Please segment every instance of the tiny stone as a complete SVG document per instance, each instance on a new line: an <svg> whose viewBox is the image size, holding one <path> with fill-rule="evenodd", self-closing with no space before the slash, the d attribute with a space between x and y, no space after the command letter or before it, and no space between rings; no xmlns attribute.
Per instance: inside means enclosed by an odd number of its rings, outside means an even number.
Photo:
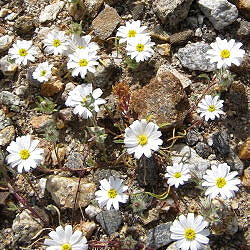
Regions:
<svg viewBox="0 0 250 250"><path fill-rule="evenodd" d="M212 146L216 153L221 154L219 155L225 156L229 154L230 150L228 143L228 139L227 135L225 131L221 132L218 132L214 134L213 134L212 138L213 140L213 144Z"/></svg>
<svg viewBox="0 0 250 250"><path fill-rule="evenodd" d="M63 120L67 122L68 122L72 121L74 116L73 115L72 108L63 108L65 109L61 109L59 112L59 117Z"/></svg>
<svg viewBox="0 0 250 250"><path fill-rule="evenodd" d="M170 44L175 45L181 45L185 44L189 41L194 37L194 31L192 30L187 30L177 33L173 33L175 34L171 35L169 39L170 39Z"/></svg>
<svg viewBox="0 0 250 250"><path fill-rule="evenodd" d="M31 37L33 35L35 28L34 22L32 17L30 16L22 16L18 18L15 23L14 26L16 33L21 36L27 36Z"/></svg>
<svg viewBox="0 0 250 250"><path fill-rule="evenodd" d="M5 56L0 59L0 71L2 71L5 76L13 76L15 73L18 67L16 64L9 62L9 58L8 55Z"/></svg>
<svg viewBox="0 0 250 250"><path fill-rule="evenodd" d="M41 115L39 116L32 116L31 120L30 121L31 124L34 129L36 129L36 130L41 132L42 131L47 127L55 123L54 122L52 115Z"/></svg>
<svg viewBox="0 0 250 250"><path fill-rule="evenodd" d="M15 112L19 112L20 110L20 106L21 102L20 98L16 95L8 91L2 91L0 94L0 104L2 104L8 106L11 110Z"/></svg>
<svg viewBox="0 0 250 250"><path fill-rule="evenodd" d="M195 149L198 155L202 157L203 158L208 158L209 156L212 152L211 148L205 143L201 142L198 142L195 147Z"/></svg>
<svg viewBox="0 0 250 250"><path fill-rule="evenodd" d="M88 216L91 220L92 219L103 210L99 209L101 208L91 205L89 205L85 210L85 212Z"/></svg>
<svg viewBox="0 0 250 250"><path fill-rule="evenodd" d="M42 83L41 88L41 95L46 96L44 97L49 97L53 96L58 93L62 91L64 86L64 83L59 80L55 80L51 79L51 81Z"/></svg>
<svg viewBox="0 0 250 250"><path fill-rule="evenodd" d="M5 115L4 111L0 109L0 130L1 130L10 125L12 125L12 123L11 119L7 116Z"/></svg>
<svg viewBox="0 0 250 250"><path fill-rule="evenodd" d="M186 143L190 146L194 146L199 140L199 135L198 131L197 131L193 129L191 130L189 130L187 134L185 140L186 138Z"/></svg>
<svg viewBox="0 0 250 250"><path fill-rule="evenodd" d="M76 169L83 169L85 165L85 161L83 155L80 153L76 152L72 152L68 157L66 165L68 168L73 170Z"/></svg>
<svg viewBox="0 0 250 250"><path fill-rule="evenodd" d="M57 15L62 9L64 6L64 1L59 1L55 3L50 5L47 5L44 10L42 10L40 15L39 18L39 22L42 23L46 22L47 21L52 21L56 19Z"/></svg>
<svg viewBox="0 0 250 250"><path fill-rule="evenodd" d="M5 36L0 37L0 53L1 53L10 48L12 44L14 37L14 36L5 35Z"/></svg>
<svg viewBox="0 0 250 250"><path fill-rule="evenodd" d="M1 130L0 131L0 146L5 146L9 144L9 143L15 139L15 130L14 126L10 125L12 126L8 126Z"/></svg>

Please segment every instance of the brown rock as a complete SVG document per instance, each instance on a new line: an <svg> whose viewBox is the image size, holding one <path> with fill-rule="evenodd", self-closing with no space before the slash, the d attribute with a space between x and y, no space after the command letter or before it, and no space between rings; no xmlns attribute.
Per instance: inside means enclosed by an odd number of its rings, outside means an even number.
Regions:
<svg viewBox="0 0 250 250"><path fill-rule="evenodd" d="M85 17L87 13L87 9L85 3L84 5L84 0L79 0L75 3L70 3L68 6L68 11L70 15L75 19L73 20L81 20Z"/></svg>
<svg viewBox="0 0 250 250"><path fill-rule="evenodd" d="M93 232L96 228L96 223L93 221L83 221L74 229L81 231L85 237L89 239L91 236Z"/></svg>
<svg viewBox="0 0 250 250"><path fill-rule="evenodd" d="M121 19L116 10L113 8L107 5L106 5L105 9L99 13L99 15L93 20L92 25L94 32L100 39L104 40L110 36L113 32L114 30L121 20Z"/></svg>
<svg viewBox="0 0 250 250"><path fill-rule="evenodd" d="M0 131L0 146L5 146L11 142L13 139L14 141L15 135L15 130L14 126L10 125L12 126L8 126L1 130Z"/></svg>
<svg viewBox="0 0 250 250"><path fill-rule="evenodd" d="M165 44L163 44L157 45L157 47L159 54L166 56L170 56L171 54L171 45L167 43Z"/></svg>
<svg viewBox="0 0 250 250"><path fill-rule="evenodd" d="M153 115L153 120L159 124L164 123L168 123L172 126L176 126L181 125L186 115L189 108L188 100L185 92L179 79L170 72L165 72L160 74L150 81L150 83L140 89L133 92L132 95L132 107L137 114L139 119L147 118L149 115Z"/></svg>
<svg viewBox="0 0 250 250"><path fill-rule="evenodd" d="M250 1L248 0L237 0L236 3L236 5L242 14L248 19L250 19Z"/></svg>
<svg viewBox="0 0 250 250"><path fill-rule="evenodd" d="M242 184L245 186L249 187L250 185L250 167L248 167L248 168L244 170L244 174L242 178Z"/></svg>
<svg viewBox="0 0 250 250"><path fill-rule="evenodd" d="M194 31L190 30L185 30L187 31L184 31L177 33L171 35L169 39L170 44L175 45L181 45L185 44L189 41L194 37Z"/></svg>
<svg viewBox="0 0 250 250"><path fill-rule="evenodd" d="M20 16L15 22L14 27L16 31L17 34L21 36L27 35L28 36L32 36L33 33L35 29L33 18L34 17L28 16Z"/></svg>
<svg viewBox="0 0 250 250"><path fill-rule="evenodd" d="M53 120L51 115L41 115L39 116L33 116L30 121L31 124L34 129L41 130L50 125L55 121Z"/></svg>
<svg viewBox="0 0 250 250"><path fill-rule="evenodd" d="M59 80L54 80L56 81L51 80L53 81L43 83L43 84L41 88L41 95L48 97L52 96L58 93L63 90L64 84L64 83Z"/></svg>
<svg viewBox="0 0 250 250"><path fill-rule="evenodd" d="M74 116L73 115L72 108L65 108L59 111L59 116L62 120L67 122L72 121Z"/></svg>
<svg viewBox="0 0 250 250"><path fill-rule="evenodd" d="M47 178L46 188L50 194L51 194L52 198L57 205L64 208L74 208L74 204L75 196L77 191L79 179L74 177L70 178L53 175L52 175ZM82 179L80 184L80 188L77 201L77 206L84 207L90 204L91 200L94 199L94 194L96 190L96 185L84 179Z"/></svg>
<svg viewBox="0 0 250 250"><path fill-rule="evenodd" d="M244 143L241 148L239 154L239 158L243 160L249 160L250 158L250 138L248 138ZM250 176L249 177L250 179Z"/></svg>

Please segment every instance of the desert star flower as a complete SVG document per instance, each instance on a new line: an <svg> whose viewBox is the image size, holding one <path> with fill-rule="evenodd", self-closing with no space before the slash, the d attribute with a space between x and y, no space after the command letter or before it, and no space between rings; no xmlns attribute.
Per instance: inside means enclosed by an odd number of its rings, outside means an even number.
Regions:
<svg viewBox="0 0 250 250"><path fill-rule="evenodd" d="M100 108L98 106L107 102L104 99L100 98L103 92L100 88L93 90L92 84L81 84L83 85L79 85L72 90L69 94L69 95L65 103L66 106L69 106L74 107L74 111L73 109L74 114L78 114L85 119L87 119L90 117L92 117L94 112L99 112Z"/></svg>
<svg viewBox="0 0 250 250"><path fill-rule="evenodd" d="M126 147L129 154L133 154L134 153L135 158L139 159L143 154L148 158L152 156L152 151L156 151L159 149L159 145L162 145L163 141L160 139L161 133L158 129L159 127L155 124L152 122L148 122L144 119L140 120L142 121L137 120L132 123L129 127L125 129L125 137L124 142Z"/></svg>
<svg viewBox="0 0 250 250"><path fill-rule="evenodd" d="M167 172L165 175L165 177L169 178L167 182L170 186L175 186L175 188L178 188L179 185L183 185L185 181L187 181L190 177L191 179L190 173L189 175L189 170L188 166L182 163L173 163L173 166L168 166L167 168Z"/></svg>
<svg viewBox="0 0 250 250"><path fill-rule="evenodd" d="M29 61L33 62L35 61L35 57L38 53L36 47L32 46L32 41L22 40L17 40L15 44L14 43L12 48L10 48L8 53L10 58L15 60L15 63L19 65L24 64L22 65L27 65L28 60Z"/></svg>
<svg viewBox="0 0 250 250"><path fill-rule="evenodd" d="M128 199L128 195L124 194L124 193L128 188L129 187L123 185L122 180L118 178L114 178L112 175L110 178L109 176L109 180L105 179L101 180L100 183L101 185L99 190L95 192L96 198L96 199L101 207L105 207L106 205L107 210L110 210L112 206L113 206L115 210L119 210L119 202L124 203L126 203Z"/></svg>
<svg viewBox="0 0 250 250"><path fill-rule="evenodd" d="M91 51L88 49L84 49L86 50L79 50L69 55L69 60L67 64L67 68L69 69L73 69L72 72L72 76L78 76L80 73L81 78L84 79L88 71L92 73L93 73L96 71L95 66L99 64L98 63L97 61L99 57L97 56L95 51Z"/></svg>
<svg viewBox="0 0 250 250"><path fill-rule="evenodd" d="M17 169L19 173L23 173L23 168L27 173L32 168L36 168L37 165L42 161L43 157L43 149L37 148L37 146L39 142L39 140L32 140L30 135L25 136L18 137L17 136L16 141L12 141L6 150L10 153L7 157L7 162L13 168L17 166Z"/></svg>
<svg viewBox="0 0 250 250"><path fill-rule="evenodd" d="M224 199L228 199L234 197L234 192L239 190L240 189L236 186L240 183L240 179L236 178L233 178L239 173L236 171L230 172L230 167L225 163L221 164L218 164L218 166L213 166L212 165L211 170L207 170L206 173L203 177L204 181L202 184L202 186L208 187L205 193L206 196L207 194L210 198L214 198L219 195Z"/></svg>
<svg viewBox="0 0 250 250"><path fill-rule="evenodd" d="M176 243L177 248L184 250L188 250L189 249L194 250L201 249L204 245L208 244L209 240L207 237L209 234L209 230L208 230L204 228L208 226L208 222L204 221L202 216L199 215L195 217L193 213L189 213L186 218L183 214L179 216L179 220L177 219L175 220L170 228L171 234L171 238L178 241Z"/></svg>
<svg viewBox="0 0 250 250"><path fill-rule="evenodd" d="M206 95L201 101L198 105L198 114L199 112L201 117L205 117L205 120L208 121L209 119L214 120L217 116L219 119L220 115L224 114L225 113L221 110L223 107L223 100L219 100L219 96L212 97L211 95Z"/></svg>
<svg viewBox="0 0 250 250"><path fill-rule="evenodd" d="M152 48L152 46L156 43L152 42L149 36L140 36L140 37L129 40L126 47L127 53L131 58L131 59L135 59L137 63L138 62L148 60L153 54L154 52Z"/></svg>
<svg viewBox="0 0 250 250"><path fill-rule="evenodd" d="M218 37L217 37L215 42L210 45L212 48L207 51L207 56L210 60L211 63L217 62L217 68L219 69L223 67L224 68L230 67L232 63L238 66L239 66L242 61L243 56L246 52L244 50L239 48L243 45L241 44L243 43L237 42L233 39L232 39L228 41L226 39L222 40Z"/></svg>
<svg viewBox="0 0 250 250"><path fill-rule="evenodd" d="M34 79L38 80L40 82L44 82L48 81L51 77L52 75L51 70L53 66L54 65L49 65L48 62L42 62L44 63L40 63L35 70L32 75Z"/></svg>
<svg viewBox="0 0 250 250"><path fill-rule="evenodd" d="M60 54L62 55L66 53L68 49L69 41L68 43L68 38L63 31L54 30L48 34L46 38L43 41L45 49L44 48L45 53L50 54L58 55Z"/></svg>
<svg viewBox="0 0 250 250"><path fill-rule="evenodd" d="M122 43L127 42L134 38L138 38L140 36L149 36L149 33L146 33L147 26L141 26L141 24L140 20L135 21L133 20L126 22L125 26L120 26L118 29L116 36L119 37L120 37L119 43Z"/></svg>
<svg viewBox="0 0 250 250"><path fill-rule="evenodd" d="M44 244L49 247L45 248L48 250L87 250L88 248L87 240L86 239L79 230L76 230L73 234L72 226L70 225L66 225L64 230L62 226L58 226L55 231L50 231L49 235L51 239L45 239Z"/></svg>
<svg viewBox="0 0 250 250"><path fill-rule="evenodd" d="M99 50L99 46L95 42L91 42L91 36L89 35L84 36L80 36L76 34L73 34L70 41L70 46L72 50L74 52L79 49L80 50L86 49L87 48L91 51L95 51Z"/></svg>

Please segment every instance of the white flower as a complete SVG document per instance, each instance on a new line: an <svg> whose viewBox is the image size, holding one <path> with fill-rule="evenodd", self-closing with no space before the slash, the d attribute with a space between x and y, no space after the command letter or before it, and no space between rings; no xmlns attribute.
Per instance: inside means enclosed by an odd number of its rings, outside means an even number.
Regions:
<svg viewBox="0 0 250 250"><path fill-rule="evenodd" d="M98 49L99 51L99 46L94 42L90 42L91 40L91 36L89 35L84 36L80 36L76 34L73 34L70 41L70 46L73 52L74 52L79 49L80 50L82 50L87 48L90 50L88 51L93 51L97 52Z"/></svg>
<svg viewBox="0 0 250 250"><path fill-rule="evenodd" d="M55 231L50 231L49 235L51 239L45 239L44 244L49 247L45 248L48 250L87 250L88 248L87 240L86 239L79 230L76 230L73 234L72 226L70 225L66 225L64 230L62 226L58 226Z"/></svg>
<svg viewBox="0 0 250 250"><path fill-rule="evenodd" d="M94 112L99 112L100 108L99 109L99 105L106 103L105 99L99 98L102 94L103 93L101 89L99 88L98 88L93 91L93 88L91 83L86 85L85 84L79 85L76 87L70 92L68 97L65 103L66 106L69 106L74 107L74 111L73 109L74 114L78 114L85 119L87 119L90 117L92 117Z"/></svg>
<svg viewBox="0 0 250 250"><path fill-rule="evenodd" d="M219 100L219 96L212 97L211 95L206 95L201 101L198 105L198 113L202 113L200 115L201 117L205 117L205 120L208 121L209 119L213 120L217 117L219 118L221 114L225 114L224 113L221 109L223 108L223 100Z"/></svg>
<svg viewBox="0 0 250 250"><path fill-rule="evenodd" d="M38 80L39 82L43 82L48 81L51 77L52 75L51 70L53 66L54 65L49 65L48 62L42 62L44 63L40 63L35 70L32 75L34 79Z"/></svg>
<svg viewBox="0 0 250 250"><path fill-rule="evenodd" d="M171 186L175 185L175 188L178 188L179 185L183 185L185 181L187 181L190 177L191 179L190 173L189 175L189 170L188 166L182 163L173 163L173 166L168 166L167 168L167 172L165 175L165 177L169 178L167 183Z"/></svg>
<svg viewBox="0 0 250 250"><path fill-rule="evenodd" d="M28 60L29 61L33 62L35 61L35 57L38 53L36 47L32 46L32 41L22 40L17 40L15 44L14 43L12 48L10 48L8 53L10 58L15 60L15 63L19 65L24 64L22 65L27 65Z"/></svg>
<svg viewBox="0 0 250 250"><path fill-rule="evenodd" d="M208 188L204 194L210 196L210 198L214 198L218 195L219 195L224 199L228 199L234 197L234 192L239 190L240 189L236 186L240 183L240 179L234 177L238 174L237 171L230 172L230 166L229 166L225 163L221 164L218 164L218 166L213 166L212 165L211 170L207 170L205 175L203 177L204 181L205 180L202 184L202 186L204 186L208 187Z"/></svg>
<svg viewBox="0 0 250 250"><path fill-rule="evenodd" d="M152 48L152 47L155 43L151 41L150 37L146 36L140 36L140 37L129 40L127 44L126 51L127 49L127 53L133 60L135 57L136 62L144 61L148 59L152 56L154 52Z"/></svg>
<svg viewBox="0 0 250 250"><path fill-rule="evenodd" d="M22 173L23 169L27 172L32 168L36 168L37 165L41 162L43 158L42 154L44 153L43 149L37 148L37 146L39 142L39 140L32 140L30 134L25 136L18 137L17 136L16 141L12 141L6 150L10 153L7 157L7 163L13 168L17 166L18 173Z"/></svg>
<svg viewBox="0 0 250 250"><path fill-rule="evenodd" d="M149 33L146 33L147 26L141 26L141 24L140 20L135 21L133 20L126 22L126 25L124 26L120 26L118 29L116 36L119 37L120 37L119 43L127 42L134 38L137 38L142 35L147 36L149 36Z"/></svg>
<svg viewBox="0 0 250 250"><path fill-rule="evenodd" d="M109 177L109 180L105 179L101 180L100 183L101 184L100 189L102 189L95 192L96 198L98 202L101 207L107 207L107 210L110 210L112 205L113 206L115 210L119 210L119 202L124 203L126 203L128 199L128 195L124 194L124 193L128 188L128 186L124 186L121 179L112 177Z"/></svg>
<svg viewBox="0 0 250 250"><path fill-rule="evenodd" d="M143 154L148 158L151 157L152 153L151 150L156 151L159 149L159 145L162 145L163 141L160 139L161 133L158 129L159 127L155 124L153 122L149 122L149 123L144 119L140 120L142 121L137 120L132 123L129 127L125 129L125 137L124 142L126 147L129 154L133 154L134 153L135 158L139 159Z"/></svg>
<svg viewBox="0 0 250 250"><path fill-rule="evenodd" d="M239 66L242 61L243 56L246 52L244 50L239 48L242 46L242 43L238 42L235 42L234 38L228 41L226 39L222 40L218 37L217 37L215 42L210 45L213 48L207 51L207 56L210 60L211 63L217 62L217 68L219 69L223 67L226 68L234 64L238 66Z"/></svg>
<svg viewBox="0 0 250 250"><path fill-rule="evenodd" d="M96 71L95 66L99 64L98 63L97 61L99 57L97 56L95 51L90 51L89 49L86 49L82 50L78 50L72 54L69 55L69 60L67 64L67 68L69 69L73 69L72 72L72 76L78 76L80 73L81 78L84 79L87 73L87 71L94 73Z"/></svg>
<svg viewBox="0 0 250 250"><path fill-rule="evenodd" d="M45 53L57 55L61 54L62 55L66 53L68 49L69 41L68 43L68 38L63 31L54 30L48 34L46 39L43 40L43 41L45 48L45 50L44 48Z"/></svg>
<svg viewBox="0 0 250 250"><path fill-rule="evenodd" d="M195 217L193 213L189 213L186 218L183 214L179 216L179 220L175 218L175 220L170 228L171 233L172 231L171 237L172 239L177 240L176 245L179 249L186 250L190 249L193 250L201 249L204 245L208 244L209 240L206 236L210 235L209 234L209 230L205 229L204 228L208 226L208 222L204 221L202 216L199 215Z"/></svg>

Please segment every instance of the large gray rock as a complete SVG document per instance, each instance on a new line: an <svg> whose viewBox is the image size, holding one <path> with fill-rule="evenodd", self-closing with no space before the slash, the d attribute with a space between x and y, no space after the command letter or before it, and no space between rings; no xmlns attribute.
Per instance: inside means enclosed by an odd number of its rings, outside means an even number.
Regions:
<svg viewBox="0 0 250 250"><path fill-rule="evenodd" d="M187 16L190 8L191 2L192 4L193 0L174 0L170 1L162 0L155 0L153 4L153 10L156 14L163 24L168 24L166 25L174 26L185 19Z"/></svg>
<svg viewBox="0 0 250 250"><path fill-rule="evenodd" d="M206 56L206 52L210 49L210 45L207 44L202 42L196 42L198 43L193 43L189 44L183 48L180 48L178 51L177 56L181 63L183 67L187 68L191 70L196 70L210 72L215 70L216 68L216 64L211 64L209 59Z"/></svg>
<svg viewBox="0 0 250 250"><path fill-rule="evenodd" d="M147 238L146 243L147 247L155 248L157 249L168 244L173 241L170 237L171 233L170 231L170 227L172 224L172 222L166 222L168 223L161 224L152 229L149 230L147 234Z"/></svg>
<svg viewBox="0 0 250 250"><path fill-rule="evenodd" d="M118 229L122 222L122 218L120 212L121 211L109 210L107 211L103 211L96 216L96 220L101 226L104 230L104 231L110 235L118 230Z"/></svg>
<svg viewBox="0 0 250 250"><path fill-rule="evenodd" d="M39 22L42 23L46 22L47 21L51 21L55 20L58 14L62 9L64 6L64 1L59 1L50 5L47 5L43 11L41 13L39 17Z"/></svg>
<svg viewBox="0 0 250 250"><path fill-rule="evenodd" d="M238 15L238 11L235 5L232 4L226 0L215 0L217 1L211 0L198 0L198 3L201 10L204 14L210 21L213 25L215 29L220 30L227 26L231 24L237 19Z"/></svg>

